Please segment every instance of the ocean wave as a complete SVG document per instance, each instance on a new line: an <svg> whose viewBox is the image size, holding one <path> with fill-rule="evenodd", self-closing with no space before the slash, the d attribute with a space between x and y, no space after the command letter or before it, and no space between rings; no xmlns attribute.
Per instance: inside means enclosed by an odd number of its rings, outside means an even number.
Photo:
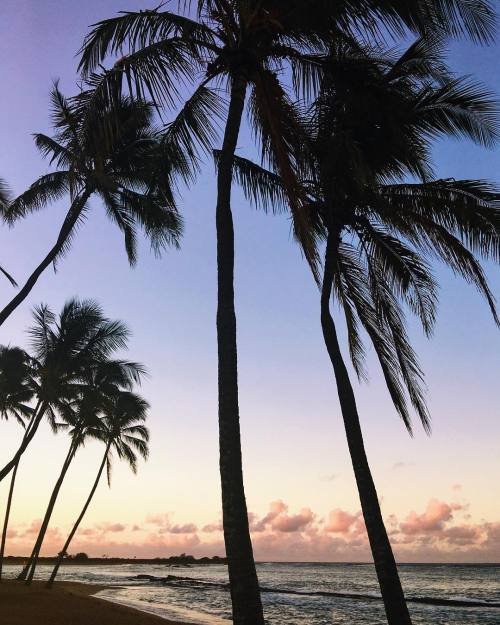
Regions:
<svg viewBox="0 0 500 625"><path fill-rule="evenodd" d="M163 577L148 575L136 575L129 581L138 581L173 587L190 588L203 590L218 589L229 590L229 583L207 581L194 578L170 575ZM474 598L465 597L445 598L441 597L415 596L410 595L406 597L407 603L415 603L435 606L465 608L487 608L500 609L500 602ZM373 594L347 592L317 591L298 590L283 588L273 588L260 586L261 593L266 593L310 597L337 598L364 601L381 601L381 595Z"/></svg>

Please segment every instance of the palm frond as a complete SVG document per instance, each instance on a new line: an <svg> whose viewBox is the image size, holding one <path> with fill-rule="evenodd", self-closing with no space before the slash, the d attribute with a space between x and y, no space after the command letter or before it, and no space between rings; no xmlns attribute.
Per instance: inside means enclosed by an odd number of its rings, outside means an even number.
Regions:
<svg viewBox="0 0 500 625"><path fill-rule="evenodd" d="M35 143L44 158L49 156L51 164L55 162L59 168L70 169L76 157L69 149L54 139L44 134L38 133L34 134Z"/></svg>
<svg viewBox="0 0 500 625"><path fill-rule="evenodd" d="M319 283L317 242L311 229L308 214L305 209L305 199L295 161L300 148L303 131L298 112L291 102L275 74L267 70L262 70L254 77L250 105L250 114L252 127L261 147L262 159L264 163L270 163L272 170L279 175L288 200L293 219L294 234L300 244L317 282Z"/></svg>
<svg viewBox="0 0 500 625"><path fill-rule="evenodd" d="M117 195L123 213L127 214L143 229L151 244L152 250L159 255L168 246L179 247L179 240L182 233L182 219L176 208L169 205L163 196L152 193L140 194L129 189L121 188Z"/></svg>
<svg viewBox="0 0 500 625"><path fill-rule="evenodd" d="M5 276L10 283L13 287L18 287L18 285L14 278L1 266L0 267L0 273Z"/></svg>
<svg viewBox="0 0 500 625"><path fill-rule="evenodd" d="M16 221L25 217L29 214L37 211L43 208L49 203L57 200L64 196L69 190L71 173L68 171L64 170L50 173L42 176L37 180L23 193L7 205L2 212L2 217L7 223L12 224Z"/></svg>
<svg viewBox="0 0 500 625"><path fill-rule="evenodd" d="M180 40L188 41L192 40L211 45L215 40L214 34L209 27L188 17L167 11L156 9L136 12L121 12L118 16L96 23L86 37L80 52L81 60L78 68L85 75L95 70L106 57L121 54L125 48L133 52L152 45L159 41L163 41L174 37Z"/></svg>
<svg viewBox="0 0 500 625"><path fill-rule="evenodd" d="M185 102L177 114L174 120L168 124L165 128L162 142L169 162L175 171L175 166L180 156L182 161L187 157L191 163L195 164L200 155L200 149L204 152L208 152L212 149L214 142L218 135L218 122L221 118L224 110L222 100L214 90L201 85Z"/></svg>
<svg viewBox="0 0 500 625"><path fill-rule="evenodd" d="M499 117L497 103L495 97L480 85L467 78L460 77L445 81L442 85L435 88L428 88L423 91L416 104L415 110L418 115L420 128L431 136L437 133L453 136L469 138L481 145L492 147L499 138Z"/></svg>
<svg viewBox="0 0 500 625"><path fill-rule="evenodd" d="M272 172L249 160L241 157L235 156L233 159L233 179L240 185L247 200L251 202L256 208L264 210L266 212L280 213L288 210L288 199L280 177ZM219 150L213 150L215 165L218 166L219 160L221 153Z"/></svg>
<svg viewBox="0 0 500 625"><path fill-rule="evenodd" d="M403 229L403 234L411 239L417 245L421 233L412 231L412 220L418 222L420 217L424 217L447 229L475 254L500 263L500 192L496 186L486 181L478 180L461 180L445 179L422 184L410 184L386 185L380 189L381 203L376 200L372 204L380 218L394 227Z"/></svg>
<svg viewBox="0 0 500 625"><path fill-rule="evenodd" d="M3 212L10 201L11 192L9 187L4 180L0 178L0 212Z"/></svg>
<svg viewBox="0 0 500 625"><path fill-rule="evenodd" d="M377 272L385 277L391 291L406 302L414 314L420 319L423 329L427 335L431 335L434 325L436 316L437 296L436 292L437 286L432 276L431 268L423 258L399 240L382 229L371 224L367 218L359 221L359 233L362 247L372 264L377 266Z"/></svg>
<svg viewBox="0 0 500 625"><path fill-rule="evenodd" d="M423 388L423 376L405 330L405 321L389 286L377 268L370 265L369 258L366 266L363 265L361 252L348 244L341 243L335 260L334 275L334 291L342 303L347 302L348 315L353 316L354 312L367 333L375 350L392 400L408 431L412 433L411 417L408 409L406 391L420 418L425 429L429 429L429 417L425 402L425 396ZM363 354L357 346L354 350L356 370L360 368L359 360ZM355 346L359 341L356 325L355 332L350 339Z"/></svg>

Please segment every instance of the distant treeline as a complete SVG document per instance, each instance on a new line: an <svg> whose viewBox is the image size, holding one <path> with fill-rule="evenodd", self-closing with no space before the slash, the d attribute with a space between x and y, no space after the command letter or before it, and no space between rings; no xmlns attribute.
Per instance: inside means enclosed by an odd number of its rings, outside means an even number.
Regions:
<svg viewBox="0 0 500 625"><path fill-rule="evenodd" d="M64 558L64 565L95 565L104 564L108 565L131 564L145 564L186 565L194 565L227 564L227 558L218 556L197 558L193 556L189 555L172 556L167 558L136 558L98 557L94 558L90 557L85 554L77 554L77 556L69 556ZM20 556L6 556L6 564L22 564L29 558ZM50 565L57 561L57 556L51 557L43 557L39 558L39 563Z"/></svg>

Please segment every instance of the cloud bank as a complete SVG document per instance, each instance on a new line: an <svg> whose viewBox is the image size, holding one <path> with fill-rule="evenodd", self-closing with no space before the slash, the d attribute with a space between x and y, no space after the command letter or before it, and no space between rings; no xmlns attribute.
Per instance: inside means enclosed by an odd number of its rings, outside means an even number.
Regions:
<svg viewBox="0 0 500 625"><path fill-rule="evenodd" d="M262 516L250 512L249 519L256 559L262 561L371 561L371 556L362 511L351 511L338 508L331 510L325 518L321 518L308 507L293 512L285 502L278 500L271 503L267 513ZM398 561L415 562L496 562L500 560L500 522L471 523L467 504L431 499L423 511L410 510L401 520L392 514L386 517L386 524ZM221 519L200 527L195 522L173 523L170 513L148 515L140 524L125 524L118 521L99 523L91 527L81 527L73 543L70 552L85 551L93 556L148 557L166 557L184 552L199 556L225 555ZM38 519L11 528L8 535L7 554L26 555L31 549L40 524ZM55 555L60 549L69 528L51 527L43 548L43 555Z"/></svg>

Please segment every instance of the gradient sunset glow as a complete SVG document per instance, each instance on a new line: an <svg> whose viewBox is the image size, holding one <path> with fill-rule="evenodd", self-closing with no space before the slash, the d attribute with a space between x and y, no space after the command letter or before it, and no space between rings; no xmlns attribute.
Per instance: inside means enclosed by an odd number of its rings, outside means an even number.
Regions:
<svg viewBox="0 0 500 625"><path fill-rule="evenodd" d="M117 233L107 221L97 202L67 257L41 278L28 301L0 329L0 344L25 345L31 306L45 301L56 311L72 295L97 299L109 316L124 320L133 332L129 356L146 364L150 374L141 391L151 404L151 457L136 476L116 463L110 491L103 481L71 549L97 556L158 557L186 552L198 556L223 555L218 467L216 390L214 170L209 162L194 189L184 194L185 234L181 251L169 251L158 261L143 243L138 266L130 271ZM251 210L236 190L234 204L236 235L236 275L242 431L246 488L256 560L371 561L343 429L331 367L321 338L317 290L291 234L287 217L269 217ZM388 397L378 368L369 352L370 383L357 389L367 448L395 553L400 561L500 562L500 505L497 492L500 469L500 413L498 397L500 334L474 291L438 267L442 287L440 314L434 339L428 342L415 326L413 338L427 376L434 434L429 439L417 426L415 439L409 438ZM137 0L38 3L33 0L4 0L0 14L1 84L11 86L2 97L0 173L18 193L49 167L37 154L30 133L49 129L48 94L53 79L59 76L62 91L75 92L77 42L82 41L88 25L119 10L143 8ZM68 442L62 434L54 437L46 425L21 463L6 554L24 555L29 551ZM66 207L63 203L18 224L14 230L0 229L0 261L20 282L52 242ZM78 456L66 480L42 553L51 555L58 552L89 488L102 452L98 444L90 443ZM435 159L438 176L500 179L498 152L450 142L436 145ZM453 66L462 73L471 73L500 93L497 63L500 46L482 49L463 43L449 46ZM11 422L2 424L2 455L6 461L19 441L20 428ZM493 292L500 297L499 269L488 267ZM7 282L0 282L0 296L5 302L13 293ZM239 145L246 150L252 139L245 128ZM1 485L0 496L6 497L7 480Z"/></svg>

